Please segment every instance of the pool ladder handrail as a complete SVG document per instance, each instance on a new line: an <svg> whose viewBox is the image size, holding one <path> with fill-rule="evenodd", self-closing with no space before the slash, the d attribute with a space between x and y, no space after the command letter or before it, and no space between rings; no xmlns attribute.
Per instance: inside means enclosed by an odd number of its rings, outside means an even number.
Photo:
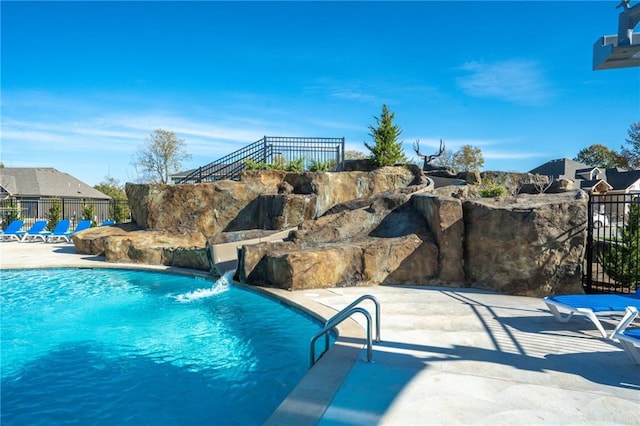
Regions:
<svg viewBox="0 0 640 426"><path fill-rule="evenodd" d="M373 357L372 352L371 323L372 321L370 313L366 309L356 306L361 302L365 300L370 300L374 302L375 307L376 343L380 343L380 304L377 298L371 295L363 295L347 306L325 322L323 329L312 337L310 345L310 367L313 367L317 361L315 357L315 344L318 338L325 335L325 348L318 359L322 357L329 349L329 334L336 326L356 313L360 313L364 315L367 322L367 335L366 339L367 347L367 362L371 362Z"/></svg>

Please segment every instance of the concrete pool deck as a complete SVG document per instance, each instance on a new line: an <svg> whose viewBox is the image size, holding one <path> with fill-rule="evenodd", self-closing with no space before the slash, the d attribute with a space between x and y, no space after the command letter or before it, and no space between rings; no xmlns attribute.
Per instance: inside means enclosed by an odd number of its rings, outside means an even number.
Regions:
<svg viewBox="0 0 640 426"><path fill-rule="evenodd" d="M617 343L604 340L589 320L579 316L564 324L556 322L540 298L499 295L481 290L438 287L376 286L339 288L292 292L273 290L268 291L326 318L364 294L374 295L381 303L381 342L373 347L374 362L367 364L363 347L364 330L352 322L341 330L340 342L320 360L266 423L277 425L319 424L324 425L420 425L575 424L640 425L640 367L632 362ZM0 268L49 267L106 267L172 270L168 267L106 263L102 257L77 255L72 244L58 244L1 242L0 247ZM612 330L616 319L604 319L605 326ZM373 313L373 303L366 301L361 305ZM354 315L354 320L363 325L363 315Z"/></svg>

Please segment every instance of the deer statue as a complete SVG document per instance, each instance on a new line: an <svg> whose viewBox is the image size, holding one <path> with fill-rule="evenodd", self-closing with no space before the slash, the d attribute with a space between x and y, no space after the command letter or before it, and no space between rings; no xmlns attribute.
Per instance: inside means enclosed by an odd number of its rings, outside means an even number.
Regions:
<svg viewBox="0 0 640 426"><path fill-rule="evenodd" d="M434 166L430 166L430 162L441 155L444 152L445 148L444 144L442 140L440 140L440 146L439 150L436 154L430 155L421 154L419 144L419 140L414 141L414 150L418 156L423 158L424 162L423 166L423 170L427 171L430 170L434 170Z"/></svg>
<svg viewBox="0 0 640 426"><path fill-rule="evenodd" d="M436 154L428 155L423 154L420 152L419 141L418 139L414 144L414 150L418 156L423 158L423 171L428 172L437 172L442 175L446 177L451 177L455 176L455 172L447 167L438 166L434 166L430 164L433 160L443 154L445 150L445 146L444 142L440 139L440 146L438 151Z"/></svg>

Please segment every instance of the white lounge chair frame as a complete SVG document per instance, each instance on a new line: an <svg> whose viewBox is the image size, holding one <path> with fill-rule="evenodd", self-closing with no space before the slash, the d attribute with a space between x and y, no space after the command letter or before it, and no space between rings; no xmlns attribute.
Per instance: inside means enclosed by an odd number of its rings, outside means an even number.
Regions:
<svg viewBox="0 0 640 426"><path fill-rule="evenodd" d="M637 308L633 307L628 307L625 315L616 329L614 333L614 338L619 341L624 350L635 363L640 364L640 353L638 349L640 346L640 339L633 336L624 335L626 329L638 316L639 312Z"/></svg>
<svg viewBox="0 0 640 426"><path fill-rule="evenodd" d="M598 317L604 315L623 315L624 310L602 311L595 312L590 308L571 306L555 300L545 297L543 300L557 321L564 323L568 322L572 318L574 314L584 315L593 323L601 334L604 339L613 339L614 335L618 330L621 323L619 323L615 330L609 334ZM634 299L630 297L629 304L634 303ZM569 313L562 313L559 309L567 310ZM640 299L639 301L635 303L640 303Z"/></svg>

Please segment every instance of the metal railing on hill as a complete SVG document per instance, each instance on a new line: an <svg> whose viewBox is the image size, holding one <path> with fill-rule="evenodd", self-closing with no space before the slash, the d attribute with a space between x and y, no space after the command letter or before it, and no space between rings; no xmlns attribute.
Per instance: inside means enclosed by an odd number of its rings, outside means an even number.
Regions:
<svg viewBox="0 0 640 426"><path fill-rule="evenodd" d="M287 137L264 136L263 138L247 146L217 160L194 170L178 182L179 184L208 182L226 179L239 180L241 173L244 169L246 160L271 164L277 159L286 163L302 161L305 169L309 169L312 163L327 163L331 171L343 170L344 164L344 138Z"/></svg>

